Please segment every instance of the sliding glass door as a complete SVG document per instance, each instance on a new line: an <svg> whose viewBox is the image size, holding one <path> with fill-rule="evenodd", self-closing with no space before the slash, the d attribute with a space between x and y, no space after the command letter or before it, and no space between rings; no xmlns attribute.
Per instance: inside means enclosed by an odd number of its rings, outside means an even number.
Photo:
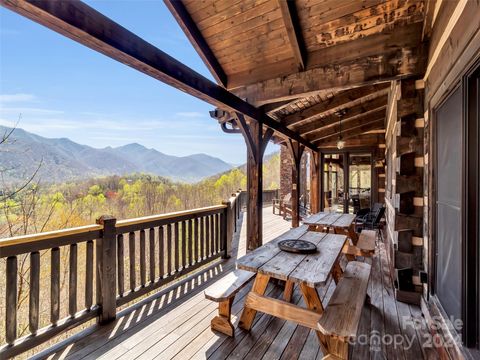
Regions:
<svg viewBox="0 0 480 360"><path fill-rule="evenodd" d="M372 163L372 155L368 152L355 153L343 152L337 153L323 154L323 168L322 203L325 211L329 211L343 213L354 213L363 208L367 208L371 207Z"/></svg>

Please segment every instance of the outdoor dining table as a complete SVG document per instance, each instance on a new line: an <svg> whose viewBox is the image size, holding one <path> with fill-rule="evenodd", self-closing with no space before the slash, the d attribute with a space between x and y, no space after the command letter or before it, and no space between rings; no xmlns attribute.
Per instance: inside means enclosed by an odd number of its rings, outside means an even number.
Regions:
<svg viewBox="0 0 480 360"><path fill-rule="evenodd" d="M355 230L355 226L354 222L355 218L355 214L334 213L326 212L319 212L308 217L303 220L303 224L307 225L310 231L323 231L323 228L331 229L336 233L347 234L355 245L358 238Z"/></svg>
<svg viewBox="0 0 480 360"><path fill-rule="evenodd" d="M315 287L325 286L331 273L337 283L341 274L341 268L338 262L342 249L346 241L346 235L308 231L308 226L304 225L292 229L266 244L254 250L237 260L237 268L257 273L254 284L246 298L243 312L240 319L239 326L246 330L250 330L257 311L272 315L285 320L293 321L303 326L318 330L317 323L324 307ZM290 240L297 239L310 241L317 246L317 252L309 254L292 253L280 250L278 243L283 240ZM270 279L286 280L284 296L285 301L269 297L264 295ZM291 303L294 282L298 284L306 305L306 309Z"/></svg>

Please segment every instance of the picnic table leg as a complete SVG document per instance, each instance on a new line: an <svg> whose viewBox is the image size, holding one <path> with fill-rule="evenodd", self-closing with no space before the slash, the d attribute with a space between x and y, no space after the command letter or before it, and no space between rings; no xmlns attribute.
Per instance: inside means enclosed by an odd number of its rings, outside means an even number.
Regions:
<svg viewBox="0 0 480 360"><path fill-rule="evenodd" d="M249 331L251 327L257 311L247 307L244 307L239 323L239 327ZM262 274L257 274L252 288L251 292L261 295L265 293L267 287L270 279L270 276Z"/></svg>
<svg viewBox="0 0 480 360"><path fill-rule="evenodd" d="M284 300L288 302L291 302L293 293L294 284L292 281L288 280L287 280L285 284L284 295Z"/></svg>
<svg viewBox="0 0 480 360"><path fill-rule="evenodd" d="M339 262L338 258L334 265L332 271L332 276L335 282L337 285L343 273L343 271L339 263Z"/></svg>
<svg viewBox="0 0 480 360"><path fill-rule="evenodd" d="M322 303L318 294L315 288L311 287L304 283L300 283L300 288L307 308L317 313L322 314L324 309Z"/></svg>
<svg viewBox="0 0 480 360"><path fill-rule="evenodd" d="M356 245L358 241L358 236L356 232L355 231L355 226L353 222L349 227L348 230L348 234L353 244L353 245L357 246Z"/></svg>
<svg viewBox="0 0 480 360"><path fill-rule="evenodd" d="M307 308L320 314L322 314L324 310L321 300L316 289L311 287L304 283L300 283L300 288ZM327 354L326 342L321 332L318 330L315 331L320 343L320 346L323 354Z"/></svg>

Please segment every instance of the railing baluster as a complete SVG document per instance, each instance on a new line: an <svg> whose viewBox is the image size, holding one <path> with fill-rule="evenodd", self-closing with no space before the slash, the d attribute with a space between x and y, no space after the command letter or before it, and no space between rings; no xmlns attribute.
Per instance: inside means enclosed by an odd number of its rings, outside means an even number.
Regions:
<svg viewBox="0 0 480 360"><path fill-rule="evenodd" d="M17 336L17 273L18 269L17 258L16 256L11 256L7 258L6 271L6 312L5 316L6 326L6 340L8 344L12 344L15 340Z"/></svg>
<svg viewBox="0 0 480 360"><path fill-rule="evenodd" d="M90 310L93 300L93 283L94 275L93 271L94 265L94 255L93 251L94 245L93 241L87 241L86 246L86 266L85 289L85 307Z"/></svg>
<svg viewBox="0 0 480 360"><path fill-rule="evenodd" d="M69 313L71 317L74 317L77 310L77 244L70 244L69 267Z"/></svg>
<svg viewBox="0 0 480 360"><path fill-rule="evenodd" d="M189 266L193 264L193 257L192 259L193 251L193 231L194 221L193 219L187 221L188 225L188 262Z"/></svg>
<svg viewBox="0 0 480 360"><path fill-rule="evenodd" d="M40 273L40 255L38 251L30 253L30 278L29 301L29 329L32 334L36 333L38 329L39 317L39 295Z"/></svg>
<svg viewBox="0 0 480 360"><path fill-rule="evenodd" d="M208 258L210 254L210 220L211 222L210 216L206 216L205 219L206 223L205 224L205 244L206 246L204 258Z"/></svg>
<svg viewBox="0 0 480 360"><path fill-rule="evenodd" d="M216 221L215 225L216 225L215 233L216 237L215 236L216 248L216 253L217 255L220 251L220 214L216 214L215 217Z"/></svg>
<svg viewBox="0 0 480 360"><path fill-rule="evenodd" d="M214 255L216 251L215 246L216 245L215 240L215 235L216 237L215 230L216 230L215 223L216 218L214 213L212 216L211 214L211 223L210 244L211 248L210 253L210 255Z"/></svg>
<svg viewBox="0 0 480 360"><path fill-rule="evenodd" d="M165 256L164 235L164 228L165 227L161 226L158 228L159 238L158 236L159 242L159 275L160 279L162 279L164 275L165 263Z"/></svg>
<svg viewBox="0 0 480 360"><path fill-rule="evenodd" d="M182 245L181 243L182 251L182 269L185 269L186 265L186 245L187 247L186 243L187 229L186 230L187 224L186 226L187 222L183 220L182 225Z"/></svg>
<svg viewBox="0 0 480 360"><path fill-rule="evenodd" d="M129 236L129 252L130 274L130 287L131 291L134 291L136 287L136 263L135 242L135 233L130 231Z"/></svg>
<svg viewBox="0 0 480 360"><path fill-rule="evenodd" d="M174 264L175 268L175 272L178 272L179 268L180 261L179 256L180 256L179 247L180 243L179 236L179 224L177 221L174 225L175 251L175 262Z"/></svg>
<svg viewBox="0 0 480 360"><path fill-rule="evenodd" d="M193 255L192 253L193 259L191 259L196 261L194 262L198 262L199 256L199 249L200 229L200 223L201 219L195 217L194 222L194 236L192 240L193 244Z"/></svg>
<svg viewBox="0 0 480 360"><path fill-rule="evenodd" d="M123 234L119 234L117 237L117 263L118 265L117 270L118 274L117 277L118 290L119 296L123 296L123 295L125 291L125 282L124 255L124 238Z"/></svg>
<svg viewBox="0 0 480 360"><path fill-rule="evenodd" d="M170 275L172 272L172 227L173 225L172 224L168 224L167 227L167 275Z"/></svg>
<svg viewBox="0 0 480 360"><path fill-rule="evenodd" d="M55 324L59 321L60 301L60 249L57 247L51 249L51 323Z"/></svg>
<svg viewBox="0 0 480 360"><path fill-rule="evenodd" d="M204 247L206 223L206 217L201 217L200 220L200 235L199 239L200 245L200 252L199 261L202 261L204 257Z"/></svg>
<svg viewBox="0 0 480 360"><path fill-rule="evenodd" d="M141 286L144 287L146 283L146 251L145 236L145 232L142 228L142 230L140 230L140 272Z"/></svg>
<svg viewBox="0 0 480 360"><path fill-rule="evenodd" d="M149 233L149 254L150 262L149 260L150 266L150 280L152 284L155 280L155 230L154 228L150 228Z"/></svg>

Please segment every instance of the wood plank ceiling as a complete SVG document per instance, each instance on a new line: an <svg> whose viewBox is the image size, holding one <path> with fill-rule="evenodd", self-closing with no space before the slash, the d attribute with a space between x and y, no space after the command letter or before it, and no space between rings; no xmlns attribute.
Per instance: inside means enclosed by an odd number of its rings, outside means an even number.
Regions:
<svg viewBox="0 0 480 360"><path fill-rule="evenodd" d="M372 145L384 142L382 137L390 80L422 75L425 69L424 0L292 0L164 0L218 82L229 90L253 105L261 107L268 115L320 148L334 147L341 133L348 146Z"/></svg>

